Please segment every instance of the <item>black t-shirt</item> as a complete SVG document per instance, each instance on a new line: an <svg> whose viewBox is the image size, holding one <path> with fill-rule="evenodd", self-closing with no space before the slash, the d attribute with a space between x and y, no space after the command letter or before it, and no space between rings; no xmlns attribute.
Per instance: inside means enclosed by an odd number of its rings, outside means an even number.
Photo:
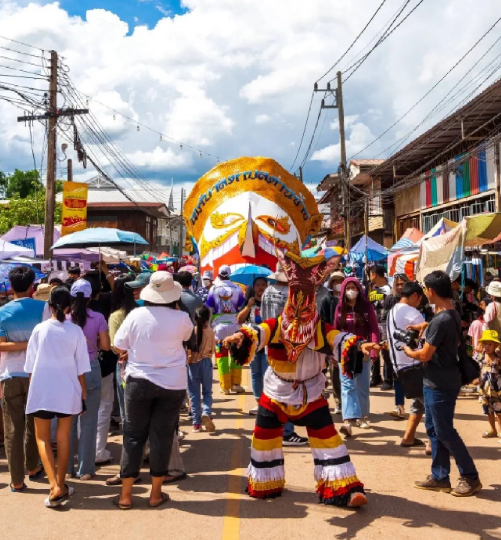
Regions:
<svg viewBox="0 0 501 540"><path fill-rule="evenodd" d="M461 384L461 373L459 367L457 356L460 336L461 320L459 315L456 310L444 310L435 315L427 328L425 338L428 343L437 348L430 361L424 364L424 387L439 390L450 390L459 391Z"/></svg>
<svg viewBox="0 0 501 540"><path fill-rule="evenodd" d="M385 322L384 312L384 306L385 300L391 293L391 289L388 284L379 287L375 287L369 294L369 300L372 304L376 313L378 321L380 324Z"/></svg>

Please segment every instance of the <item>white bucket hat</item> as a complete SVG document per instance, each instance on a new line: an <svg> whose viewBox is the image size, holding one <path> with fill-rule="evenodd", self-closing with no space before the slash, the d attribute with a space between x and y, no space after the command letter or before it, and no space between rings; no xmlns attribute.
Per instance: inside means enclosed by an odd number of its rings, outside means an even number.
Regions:
<svg viewBox="0 0 501 540"><path fill-rule="evenodd" d="M269 281L270 280L275 280L284 283L288 283L288 279L283 271L281 264L277 261L276 271L268 276Z"/></svg>
<svg viewBox="0 0 501 540"><path fill-rule="evenodd" d="M141 291L140 297L142 300L156 304L168 304L179 300L181 296L182 288L180 284L174 281L171 273L166 271L157 271L151 275L150 283Z"/></svg>
<svg viewBox="0 0 501 540"><path fill-rule="evenodd" d="M495 297L501 297L501 282L496 281L492 281L488 286L486 290L487 294L491 295Z"/></svg>

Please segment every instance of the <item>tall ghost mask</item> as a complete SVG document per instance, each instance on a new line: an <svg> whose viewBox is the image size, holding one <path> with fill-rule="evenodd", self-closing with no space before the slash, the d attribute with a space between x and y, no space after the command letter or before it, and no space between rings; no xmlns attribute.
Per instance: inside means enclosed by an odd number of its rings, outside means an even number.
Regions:
<svg viewBox="0 0 501 540"><path fill-rule="evenodd" d="M291 363L295 363L308 344L314 337L319 317L316 305L316 291L338 262L339 257L333 257L326 261L325 257L321 255L311 258L303 258L291 252L283 253L277 249L277 256L289 282L289 291L287 301L282 313L281 326L281 339L286 349L288 359Z"/></svg>

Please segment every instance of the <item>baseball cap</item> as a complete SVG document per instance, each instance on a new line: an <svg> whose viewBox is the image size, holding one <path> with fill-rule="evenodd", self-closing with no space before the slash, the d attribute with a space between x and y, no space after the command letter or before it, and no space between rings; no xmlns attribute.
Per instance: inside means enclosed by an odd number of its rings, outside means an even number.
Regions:
<svg viewBox="0 0 501 540"><path fill-rule="evenodd" d="M209 280L213 281L213 272L208 270L204 272L202 276L202 280Z"/></svg>
<svg viewBox="0 0 501 540"><path fill-rule="evenodd" d="M77 297L78 294L81 293L83 294L85 298L91 298L92 294L92 287L90 282L84 279L77 279L73 284L70 291L72 297Z"/></svg>
<svg viewBox="0 0 501 540"><path fill-rule="evenodd" d="M144 288L145 287L149 284L151 278L151 274L148 272L142 272L135 277L137 278L133 281L125 283L125 286L132 289Z"/></svg>
<svg viewBox="0 0 501 540"><path fill-rule="evenodd" d="M226 265L222 265L219 269L219 276L225 277L229 277L231 274L231 270L230 266Z"/></svg>

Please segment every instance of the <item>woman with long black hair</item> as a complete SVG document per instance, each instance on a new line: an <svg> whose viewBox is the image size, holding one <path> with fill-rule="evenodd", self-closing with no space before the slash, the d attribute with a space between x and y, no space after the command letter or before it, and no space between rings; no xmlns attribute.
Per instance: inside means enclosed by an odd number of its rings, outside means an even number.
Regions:
<svg viewBox="0 0 501 540"><path fill-rule="evenodd" d="M81 329L66 319L71 305L71 297L67 287L61 286L52 290L48 303L51 313L51 318L36 326L29 341L24 369L31 377L26 410L26 414L34 418L37 444L42 462L50 484L50 494L45 500L45 506L52 508L58 506L72 494L73 489L65 484L65 476L70 456L70 447L72 415L79 415L85 408L86 393L85 376L91 370L85 337ZM51 444L51 421L57 417L57 466Z"/></svg>
<svg viewBox="0 0 501 540"><path fill-rule="evenodd" d="M70 456L74 455L76 448L76 442L78 437L78 467L75 475L82 480L90 480L95 473L97 432L98 424L98 414L101 401L101 389L102 381L100 364L98 358L98 350L108 351L110 347L110 340L108 332L108 326L103 315L88 308L89 302L98 295L100 291L93 288L90 282L80 278L71 286L72 303L70 317L71 321L82 329L86 339L91 369L90 373L85 373L85 379L87 390L87 412L81 416L74 416L72 428L72 452ZM71 460L68 469L68 473L74 475L74 465Z"/></svg>

